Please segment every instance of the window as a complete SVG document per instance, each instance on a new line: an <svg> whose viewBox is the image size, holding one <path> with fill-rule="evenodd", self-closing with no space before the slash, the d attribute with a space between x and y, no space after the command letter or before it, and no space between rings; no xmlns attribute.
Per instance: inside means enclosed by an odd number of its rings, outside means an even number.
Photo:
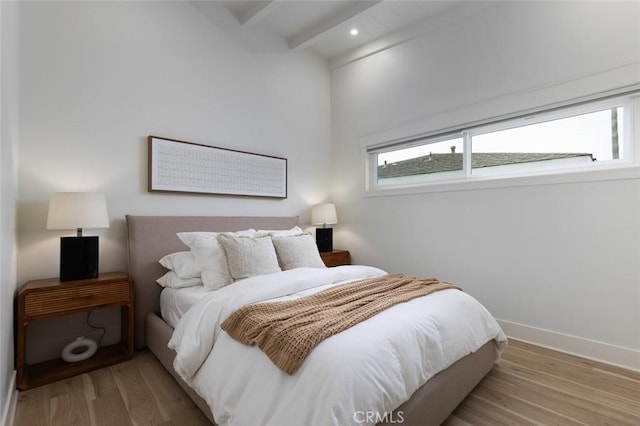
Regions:
<svg viewBox="0 0 640 426"><path fill-rule="evenodd" d="M620 130L623 126L624 107L617 107L531 124L508 129L484 132L470 132L472 147L472 161L471 174L482 175L506 172L516 172L555 169L578 165L583 166L598 161L602 162L624 158L623 143Z"/></svg>
<svg viewBox="0 0 640 426"><path fill-rule="evenodd" d="M514 118L490 120L475 126L463 127L440 135L421 137L367 149L370 178L370 190L473 180L475 178L499 178L545 174L556 171L592 169L633 162L631 129L633 98L626 97L552 109Z"/></svg>
<svg viewBox="0 0 640 426"><path fill-rule="evenodd" d="M448 138L443 141L421 144L413 147L396 149L388 152L382 152L377 155L377 174L378 184L383 185L403 184L423 181L427 175L436 175L440 177L449 177L464 176L463 161L463 140L460 136L456 138Z"/></svg>

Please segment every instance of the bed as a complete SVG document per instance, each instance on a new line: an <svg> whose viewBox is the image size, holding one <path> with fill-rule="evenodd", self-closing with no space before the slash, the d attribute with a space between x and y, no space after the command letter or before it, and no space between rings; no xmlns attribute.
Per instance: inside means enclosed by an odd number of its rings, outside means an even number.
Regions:
<svg viewBox="0 0 640 426"><path fill-rule="evenodd" d="M208 231L220 232L237 231L249 228L262 229L288 229L298 225L298 217L231 217L185 216L128 216L126 218L128 231L129 273L134 283L136 295L135 318L135 345L137 349L148 348L171 374L188 395L214 424L214 417L208 403L188 384L183 380L173 367L176 352L167 347L174 330L160 315L160 297L162 288L155 281L167 271L157 261L165 255L187 249L177 236L177 232ZM499 358L504 342L501 330L499 338L489 339L476 350L460 358L422 384L399 406L374 422L381 425L401 422L407 425L440 425L455 408L492 368ZM370 424L375 417L366 419L366 412L353 416L352 424Z"/></svg>

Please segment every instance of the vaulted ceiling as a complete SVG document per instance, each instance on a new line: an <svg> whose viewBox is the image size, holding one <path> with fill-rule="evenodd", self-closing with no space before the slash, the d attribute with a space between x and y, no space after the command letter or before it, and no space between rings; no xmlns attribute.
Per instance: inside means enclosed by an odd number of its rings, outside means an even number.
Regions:
<svg viewBox="0 0 640 426"><path fill-rule="evenodd" d="M264 0L258 1L231 0L223 2L243 26L261 26L285 38L291 49L312 49L326 59L332 59L422 21L435 19L452 11L471 7L474 1L391 0L379 1L357 0L316 1L310 0ZM358 35L350 35L351 29L357 29Z"/></svg>

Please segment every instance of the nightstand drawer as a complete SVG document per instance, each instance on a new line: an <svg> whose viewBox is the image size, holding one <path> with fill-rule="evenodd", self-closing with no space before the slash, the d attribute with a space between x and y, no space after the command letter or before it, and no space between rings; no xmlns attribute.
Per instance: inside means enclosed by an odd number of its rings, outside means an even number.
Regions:
<svg viewBox="0 0 640 426"><path fill-rule="evenodd" d="M321 252L320 254L323 261L327 267L331 267L343 265L350 265L350 255L349 251L343 250L335 250L330 252Z"/></svg>
<svg viewBox="0 0 640 426"><path fill-rule="evenodd" d="M61 287L41 292L37 291L31 292L25 296L25 315L31 317L42 315L50 315L57 312L66 312L78 308L84 308L128 301L130 297L129 292L129 282L123 281L121 282L99 283L81 286Z"/></svg>

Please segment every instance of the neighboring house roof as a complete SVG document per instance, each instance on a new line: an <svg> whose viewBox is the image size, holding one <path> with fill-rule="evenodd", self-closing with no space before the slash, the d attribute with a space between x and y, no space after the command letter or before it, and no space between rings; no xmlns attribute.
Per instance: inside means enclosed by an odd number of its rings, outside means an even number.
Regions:
<svg viewBox="0 0 640 426"><path fill-rule="evenodd" d="M378 166L378 178L388 178L462 170L463 168L463 157L462 153L437 153ZM596 161L591 154L585 153L474 153L472 156L472 168L492 167L542 161L581 157L588 156L592 161Z"/></svg>

